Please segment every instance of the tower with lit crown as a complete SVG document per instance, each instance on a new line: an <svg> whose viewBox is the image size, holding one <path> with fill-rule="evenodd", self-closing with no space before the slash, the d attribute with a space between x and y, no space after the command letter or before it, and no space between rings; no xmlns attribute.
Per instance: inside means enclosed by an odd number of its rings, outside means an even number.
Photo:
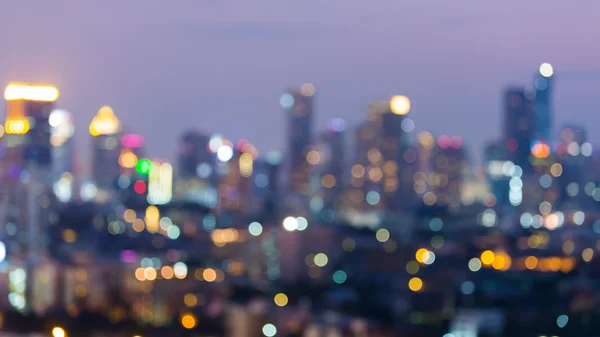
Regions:
<svg viewBox="0 0 600 337"><path fill-rule="evenodd" d="M121 127L120 123L113 111L109 106L103 106L98 112L91 122L89 128L89 133L93 136L92 167L92 179L100 196L107 196L116 190L121 169L119 164L119 160L121 149L120 135Z"/></svg>
<svg viewBox="0 0 600 337"><path fill-rule="evenodd" d="M50 173L52 160L51 129L49 122L50 114L59 95L58 91L54 86L19 83L9 83L3 95L8 104L4 128L6 133L3 139L7 151L0 165L3 179L0 189L2 197L0 205L1 240L6 242L9 256L14 264L24 264L27 269L17 268L16 272L23 275L19 278L21 284L10 284L9 300L14 308L21 311L29 310L32 298L37 295L31 290L31 274L44 258L47 241L46 227L49 222L49 198Z"/></svg>
<svg viewBox="0 0 600 337"><path fill-rule="evenodd" d="M536 118L535 125L535 136L536 140L549 144L552 139L552 121L553 117L552 112L552 92L554 71L552 66L548 63L543 63L540 67L538 72L535 77L535 87L536 91L535 98L535 114Z"/></svg>

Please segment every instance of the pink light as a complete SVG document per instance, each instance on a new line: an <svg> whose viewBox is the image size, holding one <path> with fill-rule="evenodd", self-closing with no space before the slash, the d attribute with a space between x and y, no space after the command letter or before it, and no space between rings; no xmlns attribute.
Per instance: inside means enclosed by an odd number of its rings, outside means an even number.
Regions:
<svg viewBox="0 0 600 337"><path fill-rule="evenodd" d="M451 147L458 150L459 149L461 148L462 144L462 140L461 138L457 136L453 136L451 139Z"/></svg>
<svg viewBox="0 0 600 337"><path fill-rule="evenodd" d="M121 140L123 146L125 147L134 149L135 148L141 148L144 144L144 139L141 135L135 134L124 134Z"/></svg>
<svg viewBox="0 0 600 337"><path fill-rule="evenodd" d="M136 261L136 259L137 255L135 251L131 250L125 250L121 252L120 257L122 262L127 263L131 263Z"/></svg>
<svg viewBox="0 0 600 337"><path fill-rule="evenodd" d="M438 146L443 149L447 149L450 145L451 140L449 139L451 138L445 135L443 135L438 138Z"/></svg>

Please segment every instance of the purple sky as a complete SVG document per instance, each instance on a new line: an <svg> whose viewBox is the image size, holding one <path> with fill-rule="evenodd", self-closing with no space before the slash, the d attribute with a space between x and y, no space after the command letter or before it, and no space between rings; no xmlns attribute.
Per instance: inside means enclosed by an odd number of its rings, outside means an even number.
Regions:
<svg viewBox="0 0 600 337"><path fill-rule="evenodd" d="M410 97L417 129L462 136L479 158L482 143L499 135L501 128L500 90L508 84L528 84L540 63L551 62L557 75L555 94L556 125L571 121L594 127L600 125L600 46L600 27L597 20L600 4L598 0L558 1L543 0L511 1L440 0L436 1L378 0L119 0L91 1L68 0L46 1L2 1L0 8L0 83L5 84L11 80L53 83L61 90L60 105L74 113L76 121L76 137L80 151L89 149L88 123L101 105L111 105L122 122L146 137L150 155L174 158L177 137L183 129L195 127L221 133L231 139L247 138L261 150L284 149L285 116L277 103L284 87L305 82L313 82L317 89L316 114L317 128L322 129L331 117L344 117L353 125L365 119L365 102L401 93ZM598 132L589 136L599 142Z"/></svg>

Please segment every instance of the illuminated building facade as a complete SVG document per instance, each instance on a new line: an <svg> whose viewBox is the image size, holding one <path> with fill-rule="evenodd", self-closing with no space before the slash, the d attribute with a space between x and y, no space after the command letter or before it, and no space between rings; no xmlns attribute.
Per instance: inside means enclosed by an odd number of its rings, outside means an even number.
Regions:
<svg viewBox="0 0 600 337"><path fill-rule="evenodd" d="M172 165L165 160L155 159L151 161L148 173L148 189L147 200L150 205L161 205L169 203L172 199L173 183L173 170Z"/></svg>
<svg viewBox="0 0 600 337"><path fill-rule="evenodd" d="M241 214L247 211L250 206L249 202L252 189L252 177L254 170L254 162L258 155L258 150L246 140L239 140L235 146L229 141L224 141L222 146L217 150L217 156L219 163L218 171L220 172L220 177L218 185L218 192L220 200L219 205L220 209L223 213L236 214Z"/></svg>
<svg viewBox="0 0 600 337"><path fill-rule="evenodd" d="M540 67L538 72L535 77L535 117L535 136L536 140L549 144L552 139L552 121L553 117L552 112L552 97L553 79L554 71L552 66L548 63L543 63Z"/></svg>
<svg viewBox="0 0 600 337"><path fill-rule="evenodd" d="M191 178L200 177L210 177L213 175L203 171L210 171L211 174L214 169L214 163L215 159L214 155L209 148L210 137L197 131L187 131L179 138L179 147L177 171L177 178L186 180Z"/></svg>
<svg viewBox="0 0 600 337"><path fill-rule="evenodd" d="M13 283L11 305L19 311L28 311L31 307L31 279L30 274L45 255L48 241L46 230L49 220L49 215L52 154L51 133L49 117L59 93L54 86L17 83L10 83L3 94L7 103L6 120L4 126L5 134L3 138L6 153L1 163L3 180L0 189L2 200L0 204L1 240L6 242L8 257L26 260L25 268L17 268L11 272L18 281Z"/></svg>
<svg viewBox="0 0 600 337"><path fill-rule="evenodd" d="M585 167L593 167L591 158L593 150L591 145L587 140L587 136L583 127L574 125L565 125L561 130L559 139L556 143L555 154L558 163L561 167L561 174L556 177L556 183L559 184L559 198L561 202L568 203L573 206L582 206L586 199L590 199L584 192L585 186L588 181L589 175L586 174Z"/></svg>
<svg viewBox="0 0 600 337"><path fill-rule="evenodd" d="M327 129L321 136L315 149L310 151L307 158L313 167L314 190L316 191L311 199L310 206L311 210L315 213L321 214L319 221L331 222L335 217L335 213L339 206L344 187L346 166L345 149L345 137L347 126L346 121L337 118L330 121Z"/></svg>
<svg viewBox="0 0 600 337"><path fill-rule="evenodd" d="M310 177L310 168L307 159L307 153L312 145L313 111L313 102L315 91L313 84L303 84L299 90L290 90L282 95L280 99L281 106L286 110L288 121L288 143L287 154L289 169L288 185L290 192L302 195L306 195L309 191Z"/></svg>
<svg viewBox="0 0 600 337"><path fill-rule="evenodd" d="M417 152L409 146L408 135L414 128L414 122L405 116L410 111L410 100L404 96L394 96L390 100L376 102L368 104L368 121L358 127L356 135L356 154L355 163L351 169L350 191L345 199L349 199L351 207L364 211L399 211L413 205L416 201L416 196L412 188L412 178L416 168Z"/></svg>
<svg viewBox="0 0 600 337"><path fill-rule="evenodd" d="M144 172L147 167L148 171L152 162L144 158L144 139L142 135L131 133L124 133L121 138L120 154L118 161L121 171L117 182L120 200L129 203L142 204L147 202L148 186L148 172Z"/></svg>
<svg viewBox="0 0 600 337"><path fill-rule="evenodd" d="M531 166L528 161L531 155L531 146L534 140L536 120L535 111L535 103L530 94L526 92L524 88L510 88L505 92L504 103L505 112L504 133L504 138L508 156L507 158L524 169L527 173L531 172Z"/></svg>
<svg viewBox="0 0 600 337"><path fill-rule="evenodd" d="M121 168L119 164L119 158L121 154L121 126L111 107L103 106L98 112L90 124L89 129L90 133L93 137L92 142L93 146L92 157L92 178L100 196L116 190L118 185L118 179L121 173Z"/></svg>
<svg viewBox="0 0 600 337"><path fill-rule="evenodd" d="M429 192L424 195L423 201L429 205L448 206L455 209L460 207L465 173L467 168L467 161L466 154L463 147L461 138L456 136L450 137L442 134L437 140L431 159L431 165L432 171L427 173L427 180Z"/></svg>
<svg viewBox="0 0 600 337"><path fill-rule="evenodd" d="M279 174L282 161L282 155L278 152L271 152L266 154L266 158L255 160L254 165L253 182L251 204L251 214L257 214L257 219L263 222L269 221L273 222L278 221L280 198Z"/></svg>

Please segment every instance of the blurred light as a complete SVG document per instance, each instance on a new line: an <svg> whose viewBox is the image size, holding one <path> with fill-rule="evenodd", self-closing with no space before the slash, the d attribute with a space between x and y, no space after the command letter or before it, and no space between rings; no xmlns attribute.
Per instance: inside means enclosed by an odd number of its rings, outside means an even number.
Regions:
<svg viewBox="0 0 600 337"><path fill-rule="evenodd" d="M59 327L54 327L52 330L52 336L55 337L65 337L67 336L65 330L63 328Z"/></svg>
<svg viewBox="0 0 600 337"><path fill-rule="evenodd" d="M262 233L263 229L263 228L261 224L257 222L253 222L249 224L248 229L249 233L254 236L258 236Z"/></svg>
<svg viewBox="0 0 600 337"><path fill-rule="evenodd" d="M150 171L150 170L152 163L149 159L139 159L136 164L136 170L139 174L144 175L148 174Z"/></svg>
<svg viewBox="0 0 600 337"><path fill-rule="evenodd" d="M276 335L277 331L276 327L272 324L270 323L268 323L264 325L262 329L263 334L267 337L272 337Z"/></svg>
<svg viewBox="0 0 600 337"><path fill-rule="evenodd" d="M18 135L25 134L30 130L30 125L29 121L25 118L15 118L11 117L6 121L5 126L5 130L6 134L14 134Z"/></svg>
<svg viewBox="0 0 600 337"><path fill-rule="evenodd" d="M582 254L582 258L585 262L589 262L592 260L594 253L593 249L589 248L587 248L583 250L581 256Z"/></svg>
<svg viewBox="0 0 600 337"><path fill-rule="evenodd" d="M121 167L128 168L133 168L137 165L138 160L137 156L132 152L131 151L127 151L127 152L122 153L119 158L119 163Z"/></svg>
<svg viewBox="0 0 600 337"><path fill-rule="evenodd" d="M119 121L116 117L111 107L107 106L102 106L104 107L100 108L96 116L92 120L89 126L89 131L92 136L109 135L115 134L119 130L120 126Z"/></svg>
<svg viewBox="0 0 600 337"><path fill-rule="evenodd" d="M539 69L540 74L545 77L551 77L553 74L553 67L548 63L542 63Z"/></svg>
<svg viewBox="0 0 600 337"><path fill-rule="evenodd" d="M531 152L534 157L539 158L541 159L546 158L550 155L550 146L547 144L537 141L532 145L531 150Z"/></svg>
<svg viewBox="0 0 600 337"><path fill-rule="evenodd" d="M491 265L493 262L495 258L495 254L491 251L489 250L483 251L480 257L481 262L485 265Z"/></svg>
<svg viewBox="0 0 600 337"><path fill-rule="evenodd" d="M573 222L577 225L582 225L585 220L585 213L581 211L578 211L573 214Z"/></svg>
<svg viewBox="0 0 600 337"><path fill-rule="evenodd" d="M443 226L443 223L441 219L439 218L434 218L429 221L429 226L432 231L436 232L441 230Z"/></svg>
<svg viewBox="0 0 600 337"><path fill-rule="evenodd" d="M406 118L402 121L401 126L402 130L405 132L411 132L414 130L415 126L415 124L413 120L409 118Z"/></svg>
<svg viewBox="0 0 600 337"><path fill-rule="evenodd" d="M92 200L96 195L98 190L96 186L93 183L89 182L84 182L81 187L80 195L82 200L86 202Z"/></svg>
<svg viewBox="0 0 600 337"><path fill-rule="evenodd" d="M283 108L288 109L292 107L294 103L294 96L289 93L285 93L281 95L280 100L280 104Z"/></svg>
<svg viewBox="0 0 600 337"><path fill-rule="evenodd" d="M390 233L387 229L383 228L382 228L378 230L377 229L376 236L377 241L384 243L384 242L388 241L390 237Z"/></svg>
<svg viewBox="0 0 600 337"><path fill-rule="evenodd" d="M326 254L322 253L319 253L315 255L314 260L314 264L319 267L324 267L328 262L328 258Z"/></svg>
<svg viewBox="0 0 600 337"><path fill-rule="evenodd" d="M588 157L592 155L592 150L593 152L592 146L590 143L586 142L587 143L583 143L580 147L580 151L583 156Z"/></svg>
<svg viewBox="0 0 600 337"><path fill-rule="evenodd" d="M423 282L420 278L416 277L414 277L410 279L408 285L409 289L414 292L417 292L421 290L423 286Z"/></svg>
<svg viewBox="0 0 600 337"><path fill-rule="evenodd" d="M474 292L475 288L475 286L473 282L469 281L466 281L462 283L460 289L463 294L468 295L472 294Z"/></svg>
<svg viewBox="0 0 600 337"><path fill-rule="evenodd" d="M569 318L568 316L563 314L563 315L558 316L557 320L556 321L557 325L559 328L563 328L568 324Z"/></svg>
<svg viewBox="0 0 600 337"><path fill-rule="evenodd" d="M298 221L296 218L289 216L284 219L282 224L285 230L290 231L292 231L297 230L298 226Z"/></svg>
<svg viewBox="0 0 600 337"><path fill-rule="evenodd" d="M4 95L5 100L9 101L14 100L23 100L32 101L51 102L56 101L59 95L59 93L56 87L48 85L34 85L22 83L9 83L5 90Z"/></svg>
<svg viewBox="0 0 600 337"><path fill-rule="evenodd" d="M172 279L174 276L174 272L172 267L170 266L163 266L161 269L161 276L165 279Z"/></svg>
<svg viewBox="0 0 600 337"><path fill-rule="evenodd" d="M427 249L423 248L420 249L419 248L415 254L415 258L418 262L423 263L425 260L425 255L428 254L429 251Z"/></svg>
<svg viewBox="0 0 600 337"><path fill-rule="evenodd" d="M373 205L374 205L378 204L380 200L380 196L378 192L374 191L369 191L366 196L366 200L368 204Z"/></svg>
<svg viewBox="0 0 600 337"><path fill-rule="evenodd" d="M536 268L538 264L538 259L534 256L528 256L525 260L525 267L528 269L532 270Z"/></svg>
<svg viewBox="0 0 600 337"><path fill-rule="evenodd" d="M0 241L0 264L1 264L5 261L6 255L6 247L4 243Z"/></svg>
<svg viewBox="0 0 600 337"><path fill-rule="evenodd" d="M187 265L185 263L181 262L176 262L173 267L174 271L175 277L179 279L183 279L187 277L188 269Z"/></svg>
<svg viewBox="0 0 600 337"><path fill-rule="evenodd" d="M286 306L288 303L288 297L286 294L282 293L279 293L274 296L274 302L277 306L282 307Z"/></svg>
<svg viewBox="0 0 600 337"><path fill-rule="evenodd" d="M218 149L217 153L217 157L219 161L223 162L227 162L233 158L234 152L232 147L228 145L223 145Z"/></svg>
<svg viewBox="0 0 600 337"><path fill-rule="evenodd" d="M135 134L124 134L121 139L121 143L124 147L132 149L137 149L142 147L144 143L144 139L141 135Z"/></svg>
<svg viewBox="0 0 600 337"><path fill-rule="evenodd" d="M423 263L426 265L430 265L434 263L435 261L435 253L431 251L427 251L423 256Z"/></svg>
<svg viewBox="0 0 600 337"><path fill-rule="evenodd" d="M217 276L217 274L215 270L211 268L207 268L203 271L202 275L203 279L208 282L213 282L216 280Z"/></svg>
<svg viewBox="0 0 600 337"><path fill-rule="evenodd" d="M342 243L342 247L345 252L351 252L355 249L356 245L354 239L350 238L345 238Z"/></svg>
<svg viewBox="0 0 600 337"><path fill-rule="evenodd" d="M343 284L347 279L347 274L342 270L338 270L334 272L332 278L333 276L333 281L338 284Z"/></svg>
<svg viewBox="0 0 600 337"><path fill-rule="evenodd" d="M139 180L135 182L133 187L135 192L138 194L142 194L146 192L147 187L145 182L140 180Z"/></svg>
<svg viewBox="0 0 600 337"><path fill-rule="evenodd" d="M302 217L297 217L296 219L297 225L296 230L300 231L304 231L308 226L308 222L306 218Z"/></svg>
<svg viewBox="0 0 600 337"><path fill-rule="evenodd" d="M181 318L181 323L184 328L188 329L192 329L197 326L197 321L196 317L193 314L189 313L185 313Z"/></svg>
<svg viewBox="0 0 600 337"><path fill-rule="evenodd" d="M561 176L563 171L562 165L559 163L555 163L551 165L550 170L552 176L557 177Z"/></svg>
<svg viewBox="0 0 600 337"><path fill-rule="evenodd" d="M198 303L198 301L197 296L191 293L189 293L184 296L184 304L188 307L192 308L196 306Z"/></svg>
<svg viewBox="0 0 600 337"><path fill-rule="evenodd" d="M302 95L308 97L313 96L316 90L315 86L314 85L309 83L306 83L302 85L300 90Z"/></svg>
<svg viewBox="0 0 600 337"><path fill-rule="evenodd" d="M156 279L157 275L157 274L156 270L152 267L148 267L144 269L144 276L146 280L152 281Z"/></svg>
<svg viewBox="0 0 600 337"><path fill-rule="evenodd" d="M471 258L468 263L468 267L472 272L476 272L480 270L482 266L481 260L478 258Z"/></svg>
<svg viewBox="0 0 600 337"><path fill-rule="evenodd" d="M390 109L394 114L401 115L405 115L409 112L411 107L410 100L405 96L400 95L396 95L391 98L390 103Z"/></svg>
<svg viewBox="0 0 600 337"><path fill-rule="evenodd" d="M412 275L416 274L419 271L420 267L418 262L413 260L412 260L407 263L405 268L407 272L408 273Z"/></svg>
<svg viewBox="0 0 600 337"><path fill-rule="evenodd" d="M251 154L246 152L241 155L239 159L239 168L240 174L244 177L248 177L252 175L253 169L253 163L254 159L252 155Z"/></svg>

